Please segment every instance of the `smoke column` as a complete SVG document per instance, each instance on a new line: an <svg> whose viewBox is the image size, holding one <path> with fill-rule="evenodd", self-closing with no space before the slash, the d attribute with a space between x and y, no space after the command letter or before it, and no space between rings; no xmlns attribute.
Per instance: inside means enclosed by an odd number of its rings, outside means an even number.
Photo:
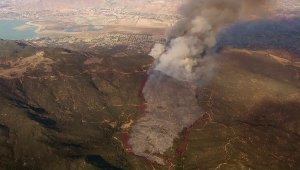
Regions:
<svg viewBox="0 0 300 170"><path fill-rule="evenodd" d="M129 141L132 147L133 153L139 156L143 156L149 160L161 164L165 164L163 157L164 153L173 146L174 139L178 138L178 135L184 128L189 127L197 120L203 116L203 112L197 102L196 95L196 90L202 82L208 80L212 73L214 64L212 57L216 43L216 37L219 31L227 25L231 24L238 20L254 19L265 14L268 10L268 2L264 0L189 0L180 10L183 18L169 31L167 45L160 44L156 44L150 54L156 59L153 67L149 72L149 76L143 91L144 97L147 103L146 114L140 118L132 128Z"/></svg>
<svg viewBox="0 0 300 170"><path fill-rule="evenodd" d="M162 72L178 80L194 81L204 76L212 69L207 60L209 60L205 57L211 55L216 44L216 37L219 31L226 26L238 20L253 19L266 15L270 8L270 2L265 0L190 0L180 8L180 12L183 17L170 31L168 38L168 42L166 46L161 44L156 44L149 55L153 56L156 60L156 64L154 69Z"/></svg>

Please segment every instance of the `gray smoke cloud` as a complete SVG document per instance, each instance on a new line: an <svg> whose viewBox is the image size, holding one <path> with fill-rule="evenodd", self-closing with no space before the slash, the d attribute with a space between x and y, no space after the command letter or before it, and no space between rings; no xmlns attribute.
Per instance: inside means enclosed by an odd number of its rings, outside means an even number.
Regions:
<svg viewBox="0 0 300 170"><path fill-rule="evenodd" d="M160 44L155 45L149 55L150 55L156 59L156 64L154 69L179 80L188 81L194 81L202 77L208 76L206 74L210 73L213 67L212 62L209 62L206 56L211 55L217 42L216 38L219 31L226 26L233 23L238 20L242 20L253 19L264 16L270 12L271 2L275 3L275 0L205 0L189 0L180 8L180 12L183 17L169 32L168 37L168 42L166 45Z"/></svg>
<svg viewBox="0 0 300 170"><path fill-rule="evenodd" d="M196 96L196 90L207 77L209 78L212 73L214 65L212 54L217 42L216 37L219 31L225 26L239 20L243 20L263 16L268 6L267 1L261 0L189 0L181 9L181 13L183 17L170 31L168 35L168 40L166 45L160 44L156 44L150 53L155 59L153 70L149 70L149 75L143 91L147 106L145 113L135 124L132 128L129 141L134 154L144 157L153 162L164 165L166 162L163 155L173 146L174 139L178 138L183 129L192 126L196 121L202 117L204 113L198 103Z"/></svg>

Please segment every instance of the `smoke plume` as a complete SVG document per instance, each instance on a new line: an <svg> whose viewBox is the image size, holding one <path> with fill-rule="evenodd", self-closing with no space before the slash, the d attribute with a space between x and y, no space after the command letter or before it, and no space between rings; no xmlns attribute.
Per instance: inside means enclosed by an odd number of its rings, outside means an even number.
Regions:
<svg viewBox="0 0 300 170"><path fill-rule="evenodd" d="M130 135L129 144L131 144L133 153L146 158L151 161L161 164L166 164L163 154L173 146L174 139L178 138L178 134L185 128L190 127L196 121L201 118L204 114L198 103L196 96L196 90L202 82L205 82L205 78L209 78L212 72L214 63L212 57L214 49L216 45L216 37L219 31L224 27L238 20L242 20L254 18L264 15L268 6L267 1L261 0L189 0L181 9L183 19L176 24L171 30L168 35L168 40L166 45L160 44L156 44L149 54L156 59L153 70L149 71L148 79L143 90L144 97L147 103L146 114L139 119L133 127Z"/></svg>
<svg viewBox="0 0 300 170"><path fill-rule="evenodd" d="M270 9L270 1L266 0L190 0L180 8L180 12L183 17L170 31L168 35L168 41L166 45L158 44L155 45L150 54L152 56L157 60L154 69L179 80L188 81L194 81L202 77L208 76L206 74L210 73L213 66L211 62L208 62L207 56L211 55L216 44L216 37L219 31L226 26L233 23L238 20L243 20L254 19L266 15Z"/></svg>

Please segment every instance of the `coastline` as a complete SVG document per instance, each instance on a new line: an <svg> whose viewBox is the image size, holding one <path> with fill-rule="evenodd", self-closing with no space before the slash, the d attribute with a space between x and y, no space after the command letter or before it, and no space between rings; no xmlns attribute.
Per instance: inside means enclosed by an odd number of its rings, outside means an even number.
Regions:
<svg viewBox="0 0 300 170"><path fill-rule="evenodd" d="M28 23L30 22L25 19L15 18L2 18L0 19L2 28L0 34L2 38L10 40L18 40L33 39L39 37L39 33L37 31L37 27Z"/></svg>

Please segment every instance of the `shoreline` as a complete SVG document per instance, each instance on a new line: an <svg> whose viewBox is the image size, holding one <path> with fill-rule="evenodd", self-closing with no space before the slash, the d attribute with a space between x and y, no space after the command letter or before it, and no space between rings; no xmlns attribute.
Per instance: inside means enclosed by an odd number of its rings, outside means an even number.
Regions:
<svg viewBox="0 0 300 170"><path fill-rule="evenodd" d="M1 37L4 39L11 40L25 40L34 39L39 37L39 33L37 31L38 26L37 28L35 25L30 24L30 22L29 21L25 19L15 18L0 18L1 23L3 27L3 29L1 33Z"/></svg>

